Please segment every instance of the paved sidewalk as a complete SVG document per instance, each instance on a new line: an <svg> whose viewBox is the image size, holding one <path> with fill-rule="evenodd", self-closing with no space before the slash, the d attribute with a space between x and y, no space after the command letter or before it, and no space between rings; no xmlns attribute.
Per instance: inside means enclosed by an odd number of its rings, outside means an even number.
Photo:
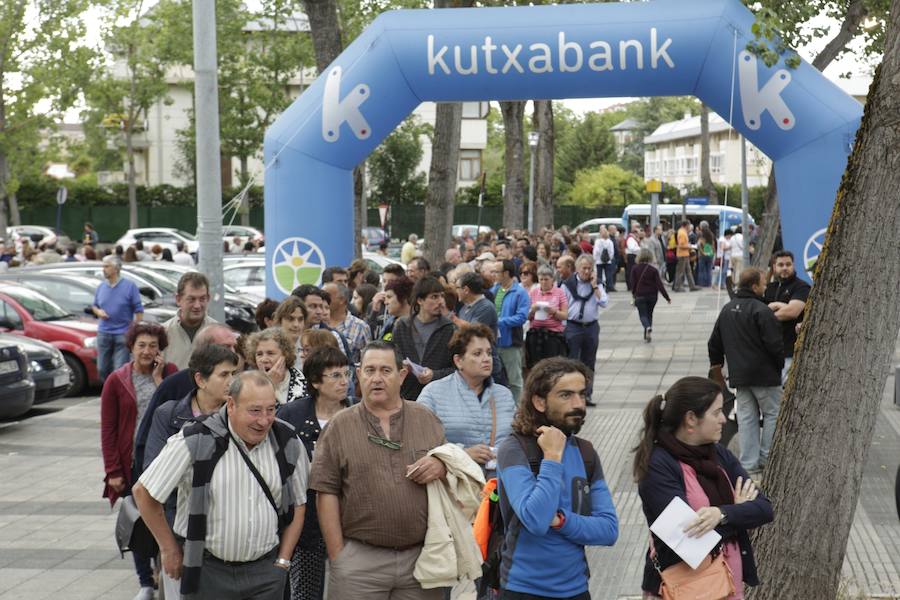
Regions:
<svg viewBox="0 0 900 600"><path fill-rule="evenodd" d="M0 424L0 600L39 600L44 598L130 600L138 589L131 558L119 558L112 536L115 517L102 497L102 466L99 449L99 399L64 399L39 408L40 415L15 423ZM594 395L601 406L591 410L583 434L592 440L599 451L620 519L620 539L614 548L589 549L592 576L591 590L594 600L612 600L639 597L643 553L647 540L647 529L631 474L630 448L635 444L643 404L682 376L707 374L706 340L717 313L717 295L713 292L673 294L674 305L658 304L652 344L642 342L639 321L626 293L611 294L611 305L601 316L601 341ZM844 573L848 590L882 598L900 597L900 528L893 502L893 478L900 455L900 410L892 405L893 378L889 378L850 539Z"/></svg>

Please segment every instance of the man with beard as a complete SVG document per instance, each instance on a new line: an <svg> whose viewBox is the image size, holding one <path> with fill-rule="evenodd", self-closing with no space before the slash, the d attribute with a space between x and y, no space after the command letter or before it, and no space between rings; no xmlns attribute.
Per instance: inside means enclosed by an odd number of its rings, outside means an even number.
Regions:
<svg viewBox="0 0 900 600"><path fill-rule="evenodd" d="M588 370L580 361L555 357L540 361L530 372L512 427L514 432L498 448L498 475L500 486L500 508L506 528L500 576L501 598L519 600L554 598L589 600L589 572L584 550L587 545L613 546L618 536L618 520L596 451L588 441L575 436L582 426L586 413Z"/></svg>
<svg viewBox="0 0 900 600"><path fill-rule="evenodd" d="M775 279L767 285L764 295L764 300L773 311L782 328L783 348L785 360L782 372L782 385L785 385L787 377L793 358L794 348L797 337L797 326L802 320L805 307L811 288L806 282L798 278L794 266L794 256L790 251L782 250L775 253L773 257L773 267Z"/></svg>

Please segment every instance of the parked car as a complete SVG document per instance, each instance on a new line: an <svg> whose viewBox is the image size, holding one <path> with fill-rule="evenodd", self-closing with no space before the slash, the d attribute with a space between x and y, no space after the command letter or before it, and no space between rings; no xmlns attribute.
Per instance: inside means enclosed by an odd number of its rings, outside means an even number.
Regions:
<svg viewBox="0 0 900 600"><path fill-rule="evenodd" d="M199 242L194 235L179 229L162 227L155 228L141 228L128 230L115 244L126 248L138 241L143 241L145 251L149 252L153 245L159 244L163 248L169 248L173 254L177 252L176 243L180 241L185 243L188 253L196 255L199 249Z"/></svg>
<svg viewBox="0 0 900 600"><path fill-rule="evenodd" d="M32 408L35 395L35 384L30 374L27 355L23 347L17 343L18 340L9 341L5 338L0 340L0 417L5 419L18 417Z"/></svg>
<svg viewBox="0 0 900 600"><path fill-rule="evenodd" d="M266 297L266 265L264 257L249 260L239 261L231 261L223 267L224 280L226 284L237 290L241 293L262 299Z"/></svg>
<svg viewBox="0 0 900 600"><path fill-rule="evenodd" d="M13 281L39 291L58 304L66 311L77 316L86 315L91 318L96 318L91 308L101 280L85 274L71 274L65 271L61 273L27 269L13 269L0 277L0 284L4 281ZM145 295L141 296L144 312L144 319L153 322L163 323L177 314L177 308L160 304Z"/></svg>
<svg viewBox="0 0 900 600"><path fill-rule="evenodd" d="M241 238L240 243L242 247L248 241L264 241L264 236L261 231L253 227L236 225L223 226L223 241L227 241L231 245L235 237Z"/></svg>
<svg viewBox="0 0 900 600"><path fill-rule="evenodd" d="M391 264L400 264L406 271L406 266L400 261L377 253L367 252L363 252L362 257L366 262L369 269L376 273L380 276L383 272L385 267Z"/></svg>
<svg viewBox="0 0 900 600"><path fill-rule="evenodd" d="M156 262L146 261L138 263L124 263L121 274L123 278L133 281L138 287L141 293L164 306L172 307L176 306L175 298L179 276L168 275L153 268ZM225 304L226 324L242 333L251 333L259 329L255 320L255 309L257 302L252 298L244 298L239 294L226 291ZM27 268L28 271L62 272L75 274L82 273L98 279L102 279L102 262L98 261L88 262L56 263ZM187 271L196 270L189 267L184 267Z"/></svg>
<svg viewBox="0 0 900 600"><path fill-rule="evenodd" d="M379 227L362 227L362 236L364 240L365 249L371 251L377 250L382 243L388 243L389 239L384 229Z"/></svg>
<svg viewBox="0 0 900 600"><path fill-rule="evenodd" d="M36 340L8 334L0 334L0 346L15 344L24 349L28 360L30 372L35 385L34 398L34 404L48 402L65 396L71 384L72 372L68 367L62 354L59 350L50 344Z"/></svg>
<svg viewBox="0 0 900 600"><path fill-rule="evenodd" d="M451 235L458 238L467 237L477 237L477 234L488 233L492 233L493 229L487 225L478 226L474 224L464 224L460 225L453 225L451 229Z"/></svg>
<svg viewBox="0 0 900 600"><path fill-rule="evenodd" d="M5 283L0 290L0 333L9 333L47 342L61 351L64 359L73 374L72 384L69 395L80 395L88 385L100 384L97 363L96 339L98 322L87 317L81 318L69 313L44 295L28 287Z"/></svg>
<svg viewBox="0 0 900 600"><path fill-rule="evenodd" d="M16 226L11 226L7 228L6 240L14 242L19 246L21 238L27 239L30 241L55 243L59 240L54 230L48 227L32 225L20 225Z"/></svg>
<svg viewBox="0 0 900 600"><path fill-rule="evenodd" d="M623 222L621 218L613 217L608 217L604 218L597 218L588 220L578 225L576 229L581 230L587 230L592 243L599 235L599 230L601 225L605 226L614 225L621 231L624 231L623 226Z"/></svg>

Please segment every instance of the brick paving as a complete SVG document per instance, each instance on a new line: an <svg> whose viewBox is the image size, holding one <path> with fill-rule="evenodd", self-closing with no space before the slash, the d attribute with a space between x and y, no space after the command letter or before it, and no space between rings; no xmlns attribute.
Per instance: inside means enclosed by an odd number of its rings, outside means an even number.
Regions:
<svg viewBox="0 0 900 600"><path fill-rule="evenodd" d="M99 449L99 402L98 398L64 399L38 408L28 419L0 424L0 600L38 600L50 597L71 600L130 600L138 589L130 557L120 559L112 537L115 515L101 497L102 465ZM708 291L673 295L673 305L658 304L652 344L643 343L638 319L625 293L612 294L611 306L601 315L601 341L594 395L601 406L591 410L583 434L597 446L620 519L620 538L615 547L588 549L592 575L591 590L594 600L617 600L640 597L642 558L648 533L630 471L630 452L640 426L640 411L648 399L684 375L706 375L706 340L720 304L727 298ZM849 542L843 573L847 592L874 598L900 598L900 527L893 501L893 479L900 456L900 410L892 405L893 377L889 377ZM453 594L468 599L470 593ZM900 365L900 350L894 358Z"/></svg>

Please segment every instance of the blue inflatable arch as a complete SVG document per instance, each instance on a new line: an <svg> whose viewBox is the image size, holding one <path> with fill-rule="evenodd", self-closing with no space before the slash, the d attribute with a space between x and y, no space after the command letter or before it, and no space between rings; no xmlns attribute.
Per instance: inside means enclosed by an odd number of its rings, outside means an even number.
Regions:
<svg viewBox="0 0 900 600"><path fill-rule="evenodd" d="M265 214L268 296L281 299L300 283L318 283L323 265L346 265L352 260L354 237L352 171L420 102L684 95L695 95L727 120L774 161L781 206L784 246L794 251L798 264L815 258L862 114L862 106L805 62L794 70L779 64L769 68L745 51L755 17L737 0L657 0L653 2L490 8L394 11L381 15L279 118L265 134Z"/></svg>

